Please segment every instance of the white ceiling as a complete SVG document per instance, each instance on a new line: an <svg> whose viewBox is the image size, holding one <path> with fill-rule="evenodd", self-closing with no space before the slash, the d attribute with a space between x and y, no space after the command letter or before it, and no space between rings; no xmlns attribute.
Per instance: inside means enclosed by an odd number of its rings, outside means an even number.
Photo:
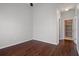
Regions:
<svg viewBox="0 0 79 59"><path fill-rule="evenodd" d="M58 3L57 5L59 6L57 7L59 11L65 11L65 9L73 9L75 7L76 3Z"/></svg>

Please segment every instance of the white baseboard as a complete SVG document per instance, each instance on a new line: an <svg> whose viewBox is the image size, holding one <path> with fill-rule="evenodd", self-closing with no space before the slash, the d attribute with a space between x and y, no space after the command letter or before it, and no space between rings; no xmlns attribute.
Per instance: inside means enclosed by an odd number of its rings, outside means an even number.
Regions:
<svg viewBox="0 0 79 59"><path fill-rule="evenodd" d="M47 43L57 45L60 43L58 42L51 42L40 40L36 40L39 41L46 42ZM35 40L37 39L33 39L31 40Z"/></svg>
<svg viewBox="0 0 79 59"><path fill-rule="evenodd" d="M12 46L23 43L31 40L26 40L24 41L23 41L12 44L0 47L0 49L6 48Z"/></svg>
<svg viewBox="0 0 79 59"><path fill-rule="evenodd" d="M13 44L7 45L0 47L0 49L6 48L12 46L23 43L31 40L27 40L25 41L18 42ZM39 40L37 41L40 41L45 42L51 44L58 45L59 44L58 40L57 42L50 42ZM31 39L34 40L36 39Z"/></svg>

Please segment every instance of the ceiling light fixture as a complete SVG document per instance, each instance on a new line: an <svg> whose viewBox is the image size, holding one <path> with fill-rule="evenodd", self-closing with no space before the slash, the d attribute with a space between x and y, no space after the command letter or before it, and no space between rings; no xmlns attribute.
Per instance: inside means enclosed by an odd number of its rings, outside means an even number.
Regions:
<svg viewBox="0 0 79 59"><path fill-rule="evenodd" d="M65 11L68 11L70 9L65 9Z"/></svg>

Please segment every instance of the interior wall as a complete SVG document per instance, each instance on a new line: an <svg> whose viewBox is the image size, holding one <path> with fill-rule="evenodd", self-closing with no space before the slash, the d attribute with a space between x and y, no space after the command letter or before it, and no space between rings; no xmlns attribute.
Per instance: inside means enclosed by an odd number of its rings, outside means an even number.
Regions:
<svg viewBox="0 0 79 59"><path fill-rule="evenodd" d="M2 48L13 45L23 42L27 41L32 39L32 22L31 7L30 8L29 4L25 4L23 3L19 4L21 3L17 4L18 3L14 4L16 3L11 4L13 3L9 4L11 3L8 4L4 3L6 4L1 3L3 4L0 4L0 48Z"/></svg>
<svg viewBox="0 0 79 59"><path fill-rule="evenodd" d="M58 44L59 40L59 35L58 37L59 33L58 35L59 31L59 27L58 29L59 24L59 20L57 20L57 4L53 4L49 3L51 4L47 3L41 3L37 4L34 4L33 11L33 26L34 24L33 29L33 39L36 40L37 40L50 43L53 44Z"/></svg>
<svg viewBox="0 0 79 59"><path fill-rule="evenodd" d="M59 33L60 36L60 40L63 40L65 35L65 32L64 21L65 20L73 19L74 20L75 13L75 9L70 9L72 10L66 11L61 12L60 21L60 32L59 30L60 34Z"/></svg>
<svg viewBox="0 0 79 59"><path fill-rule="evenodd" d="M13 45L23 42L27 41L32 39L46 42L53 44L58 44L59 42L59 18L57 13L57 9L58 7L58 11L60 7L58 6L62 6L61 5L53 3L40 3L36 4L36 2L33 7L30 7L29 4L19 3L20 4L16 4L12 3L14 4L0 4L0 29L1 27L0 32L0 40L1 38L0 43L0 48L2 48Z"/></svg>
<svg viewBox="0 0 79 59"><path fill-rule="evenodd" d="M76 33L77 37L76 35L77 39L77 45L78 55L79 53L79 4L77 4L77 18L76 25L77 25L76 29L77 29Z"/></svg>

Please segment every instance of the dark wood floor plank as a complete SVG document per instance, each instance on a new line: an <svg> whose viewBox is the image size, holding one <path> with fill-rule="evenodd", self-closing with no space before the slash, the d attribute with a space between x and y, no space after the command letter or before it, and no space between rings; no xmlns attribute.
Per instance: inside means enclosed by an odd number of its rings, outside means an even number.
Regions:
<svg viewBox="0 0 79 59"><path fill-rule="evenodd" d="M0 49L0 55L3 56L78 56L78 51L77 53L76 45L73 41L67 40L60 40L59 44L57 45L55 45L43 42L35 40L31 40L27 42L25 42L21 44L16 45L2 49Z"/></svg>

